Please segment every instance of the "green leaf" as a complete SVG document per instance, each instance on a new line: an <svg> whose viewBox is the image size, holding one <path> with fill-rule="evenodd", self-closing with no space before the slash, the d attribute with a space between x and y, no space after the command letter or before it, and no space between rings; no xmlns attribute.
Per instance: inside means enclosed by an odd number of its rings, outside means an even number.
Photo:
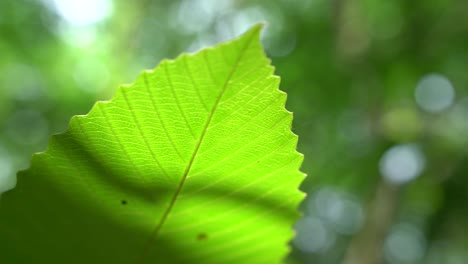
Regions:
<svg viewBox="0 0 468 264"><path fill-rule="evenodd" d="M0 252L2 263L250 263L279 263L288 252L288 242L293 235L292 226L298 215L296 209L303 196L297 189L304 176L299 171L303 156L296 152L297 137L290 131L292 115L284 109L286 95L278 90L279 78L273 75L273 68L264 54L259 40L260 26L256 26L239 38L193 54L185 54L172 61L163 61L155 70L142 73L132 85L119 88L111 102L97 102L88 115L73 117L66 133L52 137L45 152L33 156L30 169L19 173L17 188L3 195L0 206Z"/></svg>

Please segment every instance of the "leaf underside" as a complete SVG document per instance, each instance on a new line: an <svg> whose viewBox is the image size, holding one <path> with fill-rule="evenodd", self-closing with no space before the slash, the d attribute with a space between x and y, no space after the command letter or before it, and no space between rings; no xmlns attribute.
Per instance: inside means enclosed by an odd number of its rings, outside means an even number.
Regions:
<svg viewBox="0 0 468 264"><path fill-rule="evenodd" d="M274 70L264 53L259 40L261 26L257 25L239 38L193 54L183 54L175 60L164 60L155 70L143 72L132 85L120 87L111 101L97 103L87 115L73 117L66 132L52 137L45 152L34 155L29 169L18 174L18 184L15 189L4 194L0 203L0 255L3 263L280 263L288 251L287 243L292 237L292 226L298 215L296 209L303 196L298 187L304 176L299 171L303 156L296 152L297 137L290 131L292 115L284 109L286 95L278 90L279 78L273 75Z"/></svg>

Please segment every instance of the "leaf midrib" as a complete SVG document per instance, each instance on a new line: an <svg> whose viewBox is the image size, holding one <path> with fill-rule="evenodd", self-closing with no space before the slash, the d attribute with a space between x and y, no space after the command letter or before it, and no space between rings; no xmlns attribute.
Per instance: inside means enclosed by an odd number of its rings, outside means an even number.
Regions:
<svg viewBox="0 0 468 264"><path fill-rule="evenodd" d="M212 109L209 114L208 118L203 128L201 136L196 145L189 162L185 170L177 188L171 200L169 205L166 209L161 219L157 224L144 247L142 252L137 259L136 263L142 263L150 248L152 243L153 243L171 211L174 206L181 191L184 185L186 179L191 169L195 159L201 146L209 126L223 96L226 90L229 85L229 82L236 71L243 56L244 56L247 49L250 45L255 34L251 34L246 43L242 48L238 57L227 77L222 88L220 93L217 98ZM213 78L211 71L210 64L206 63L211 76ZM206 52L202 55L205 56Z"/></svg>

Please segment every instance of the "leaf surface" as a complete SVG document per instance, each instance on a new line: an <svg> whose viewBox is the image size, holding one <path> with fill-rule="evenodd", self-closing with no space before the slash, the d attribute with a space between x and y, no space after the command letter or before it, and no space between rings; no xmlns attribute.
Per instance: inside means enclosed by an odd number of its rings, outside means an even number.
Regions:
<svg viewBox="0 0 468 264"><path fill-rule="evenodd" d="M34 155L29 169L19 173L17 188L3 195L0 204L0 252L2 263L236 263L280 263L288 251L287 242L292 238L292 226L297 217L296 209L302 197L298 187L304 176L299 171L303 156L296 152L297 137L290 131L292 115L284 109L286 95L278 90L279 78L273 75L273 68L264 53L259 40L260 26L256 26L239 38L193 54L183 54L175 60L164 60L155 70L143 72L132 85L119 88L113 99L107 102L97 102L88 115L73 117L66 133L52 137L46 152Z"/></svg>

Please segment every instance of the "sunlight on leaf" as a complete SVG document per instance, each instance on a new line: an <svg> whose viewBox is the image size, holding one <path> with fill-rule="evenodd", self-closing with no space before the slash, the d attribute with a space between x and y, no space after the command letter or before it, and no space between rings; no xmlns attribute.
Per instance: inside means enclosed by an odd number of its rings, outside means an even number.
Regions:
<svg viewBox="0 0 468 264"><path fill-rule="evenodd" d="M87 116L75 116L64 134L53 136L46 151L33 157L30 169L19 173L17 188L3 195L0 205L0 246L2 263L279 263L288 252L288 241L293 237L292 226L298 217L297 207L303 196L298 187L304 176L299 170L303 157L296 151L297 137L290 131L292 115L284 109L286 95L278 90L279 78L273 75L273 68L264 53L259 40L261 26L257 25L239 38L193 54L183 54L175 60L164 60L155 70L142 73L134 83L120 88L110 102L98 102Z"/></svg>

